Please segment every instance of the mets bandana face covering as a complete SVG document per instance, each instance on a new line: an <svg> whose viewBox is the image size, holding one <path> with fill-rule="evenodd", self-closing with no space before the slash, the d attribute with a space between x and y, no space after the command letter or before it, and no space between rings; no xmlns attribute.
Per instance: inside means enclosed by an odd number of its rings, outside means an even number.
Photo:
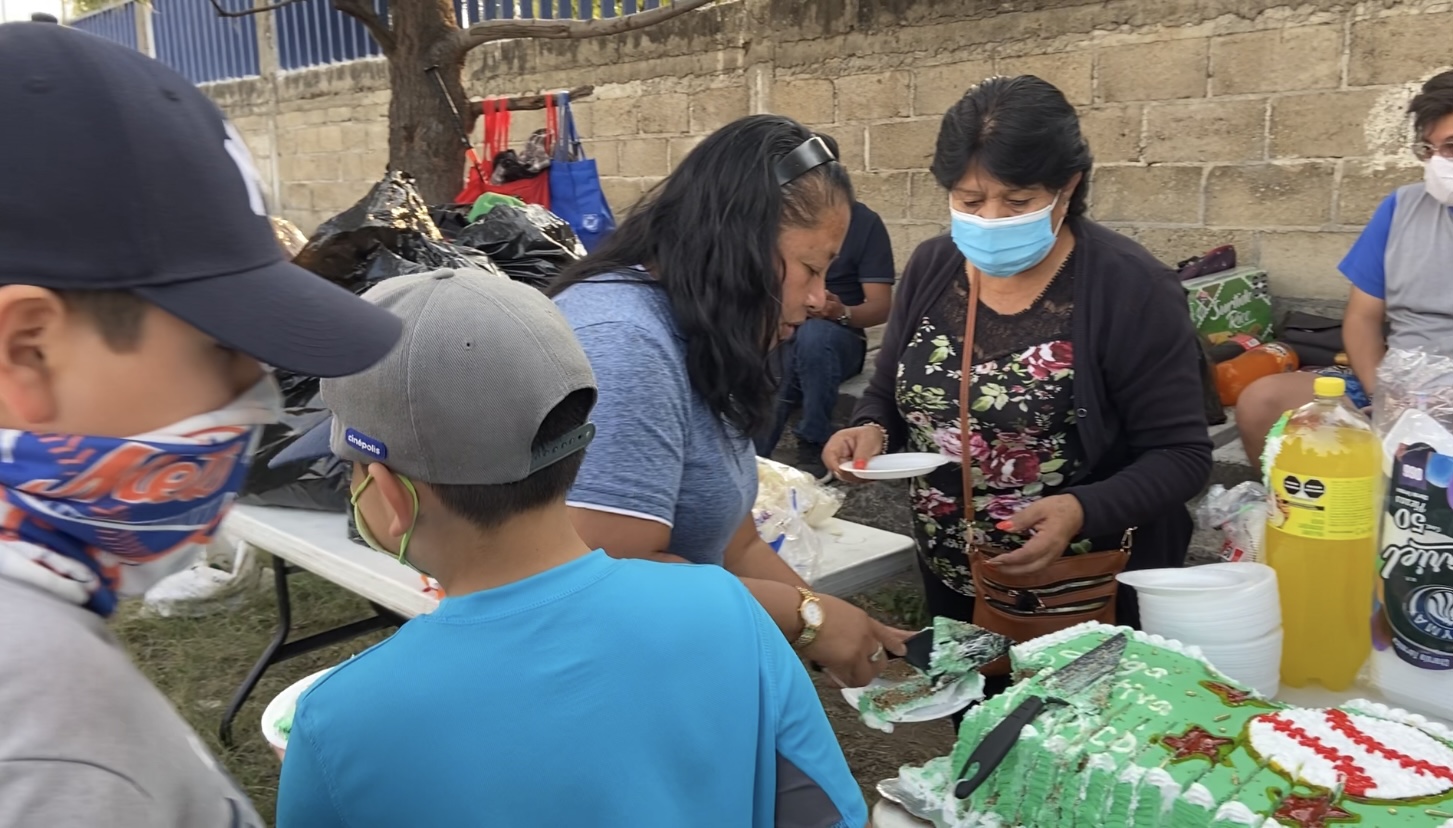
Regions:
<svg viewBox="0 0 1453 828"><path fill-rule="evenodd" d="M0 575L41 587L103 615L111 614L119 598L142 594L157 581L188 566L193 558L185 553L208 543L242 485L262 426L277 420L282 397L271 374L227 407L130 439L0 430Z"/></svg>

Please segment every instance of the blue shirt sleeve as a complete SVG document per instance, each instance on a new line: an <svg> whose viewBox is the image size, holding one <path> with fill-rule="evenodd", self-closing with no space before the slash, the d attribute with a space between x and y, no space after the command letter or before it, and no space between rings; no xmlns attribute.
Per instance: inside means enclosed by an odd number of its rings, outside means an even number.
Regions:
<svg viewBox="0 0 1453 828"><path fill-rule="evenodd" d="M858 275L860 283L881 283L892 284L896 277L891 240L882 219L874 212L868 222L865 239L858 268Z"/></svg>
<svg viewBox="0 0 1453 828"><path fill-rule="evenodd" d="M799 658L765 611L757 607L759 636L763 643L765 681L769 684L767 697L775 701L777 762L775 812L775 828L803 828L823 826L834 828L862 828L868 824L868 809L860 789L851 773L818 695Z"/></svg>
<svg viewBox="0 0 1453 828"><path fill-rule="evenodd" d="M591 418L597 427L597 436L586 452L582 468L568 499L572 505L646 518L673 526L684 466L690 387L668 343L633 324L618 322L606 322L578 328L575 333L590 361L598 386L598 399Z"/></svg>
<svg viewBox="0 0 1453 828"><path fill-rule="evenodd" d="M1396 206L1396 193L1389 196L1381 203L1368 223L1340 264L1339 269L1348 280L1361 291L1377 299L1385 299L1385 257L1392 221Z"/></svg>
<svg viewBox="0 0 1453 828"><path fill-rule="evenodd" d="M345 824L334 803L329 782L313 734L306 721L305 693L298 705L284 758L279 785L276 813L276 828L345 828Z"/></svg>

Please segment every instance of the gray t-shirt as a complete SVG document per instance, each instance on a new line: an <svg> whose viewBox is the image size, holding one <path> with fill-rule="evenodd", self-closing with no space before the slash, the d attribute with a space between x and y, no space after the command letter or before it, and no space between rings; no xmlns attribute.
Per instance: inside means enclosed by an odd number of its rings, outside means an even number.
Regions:
<svg viewBox="0 0 1453 828"><path fill-rule="evenodd" d="M598 432L569 500L571 505L657 521L672 527L668 551L696 563L722 564L724 549L755 501L757 485L755 458L751 442L715 415L693 389L686 369L686 350L664 291L634 272L572 286L555 299L589 358L599 386L599 400L592 417Z"/></svg>
<svg viewBox="0 0 1453 828"><path fill-rule="evenodd" d="M0 828L263 828L264 824L246 798L164 696L136 669L98 615L37 587L0 577Z"/></svg>
<svg viewBox="0 0 1453 828"><path fill-rule="evenodd" d="M1390 226L1384 264L1386 275L1385 298L1390 331L1387 344L1393 348L1445 354L1453 353L1453 290L1449 290L1453 269L1453 210L1433 198L1421 183L1400 187L1395 194L1396 204Z"/></svg>

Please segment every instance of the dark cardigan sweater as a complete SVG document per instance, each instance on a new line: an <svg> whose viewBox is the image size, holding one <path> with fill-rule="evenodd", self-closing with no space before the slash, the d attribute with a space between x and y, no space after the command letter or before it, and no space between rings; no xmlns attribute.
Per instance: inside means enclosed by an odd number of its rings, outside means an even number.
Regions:
<svg viewBox="0 0 1453 828"><path fill-rule="evenodd" d="M1071 219L1069 225L1078 242L1072 264L1075 282L1072 327L1074 377L1073 393L1085 460L1064 491L1079 498L1086 518L1081 534L1097 541L1097 549L1115 545L1125 528L1136 527L1130 569L1182 565L1193 527L1184 504L1205 486L1212 466L1212 447L1204 414L1197 342L1184 295L1172 272L1134 241L1086 219ZM889 452L904 449L908 429L894 398L900 357L918 323L965 269L965 259L948 236L940 236L920 245L905 268L870 383L854 413L854 424L877 422L889 431Z"/></svg>

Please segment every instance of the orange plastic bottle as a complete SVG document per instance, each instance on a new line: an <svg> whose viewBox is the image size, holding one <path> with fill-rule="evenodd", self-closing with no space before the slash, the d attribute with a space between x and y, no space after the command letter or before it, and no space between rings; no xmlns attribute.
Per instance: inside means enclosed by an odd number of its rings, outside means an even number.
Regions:
<svg viewBox="0 0 1453 828"><path fill-rule="evenodd" d="M1251 383L1265 376L1298 370L1299 363L1296 353L1286 346L1278 343L1267 343L1248 350L1244 354L1215 366L1217 390L1223 405L1235 405L1240 395Z"/></svg>

